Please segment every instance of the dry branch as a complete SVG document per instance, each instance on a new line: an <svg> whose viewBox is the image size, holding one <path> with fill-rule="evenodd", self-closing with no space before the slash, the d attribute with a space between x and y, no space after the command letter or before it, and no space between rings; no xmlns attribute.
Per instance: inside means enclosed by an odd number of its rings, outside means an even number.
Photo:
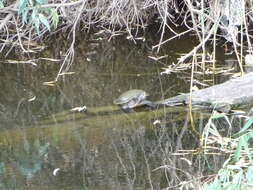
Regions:
<svg viewBox="0 0 253 190"><path fill-rule="evenodd" d="M8 21L15 15L13 14L15 13L12 12L8 13L8 15L1 21L0 26L0 32L2 30L5 25L7 25ZM13 9L16 9L18 7L19 1L20 0L17 0L15 4L13 5Z"/></svg>

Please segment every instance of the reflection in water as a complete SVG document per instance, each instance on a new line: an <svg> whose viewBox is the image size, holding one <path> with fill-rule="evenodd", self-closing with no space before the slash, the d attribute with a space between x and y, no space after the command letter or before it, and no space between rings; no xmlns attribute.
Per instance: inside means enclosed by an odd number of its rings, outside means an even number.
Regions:
<svg viewBox="0 0 253 190"><path fill-rule="evenodd" d="M130 89L143 89L150 94L149 100L158 100L188 91L189 83L183 78L179 78L176 74L160 75L161 67L176 60L176 53L186 51L185 40L170 44L170 49L165 48L160 51L169 56L162 62L157 62L147 57L152 55L151 46L153 42L149 40L144 44L136 44L122 39L109 42L105 41L98 42L93 36L87 40L80 40L77 45L75 63L70 69L76 74L62 76L56 86L42 86L43 82L50 81L54 79L60 65L43 59L38 60L38 68L27 64L17 65L4 64L0 65L0 118L1 122L0 141L1 156L0 169L1 187L8 189L117 189L159 189L169 186L173 186L185 180L190 180L206 171L206 160L198 155L187 154L182 160L172 153L178 150L195 148L198 141L198 135L190 130L185 130L188 126L188 113L184 111L173 110L169 108L150 111L143 109L138 112L126 114L112 104L114 98L123 92ZM36 59L40 57L47 57L62 58L59 47L64 48L62 41L52 42L51 47L40 55L30 55ZM68 111L77 106L87 106L87 112L73 113ZM56 176L52 173L56 168L60 169ZM197 126L202 127L201 122L196 122ZM206 118L202 118L203 124ZM205 158L210 160L215 158ZM190 42L190 38L186 40Z"/></svg>
<svg viewBox="0 0 253 190"><path fill-rule="evenodd" d="M44 145L40 145L40 143L38 139L37 138L34 144L32 148L32 146L28 141L24 140L24 149L23 153L21 152L14 152L15 158L16 161L17 159L16 165L19 172L24 176L29 179L33 178L35 174L41 170L44 159L45 158L47 157L48 147L49 147L49 143L48 143Z"/></svg>

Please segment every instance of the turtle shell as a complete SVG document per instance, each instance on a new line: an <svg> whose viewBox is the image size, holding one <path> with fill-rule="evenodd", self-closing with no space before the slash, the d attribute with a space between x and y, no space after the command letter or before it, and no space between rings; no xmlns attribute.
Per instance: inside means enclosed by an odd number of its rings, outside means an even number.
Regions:
<svg viewBox="0 0 253 190"><path fill-rule="evenodd" d="M145 100L148 95L145 91L136 89L131 90L127 91L122 94L116 99L113 102L113 103L118 105L123 104L121 105L129 103L133 106L131 106L129 107L134 107L134 105L136 105L140 103L141 101Z"/></svg>

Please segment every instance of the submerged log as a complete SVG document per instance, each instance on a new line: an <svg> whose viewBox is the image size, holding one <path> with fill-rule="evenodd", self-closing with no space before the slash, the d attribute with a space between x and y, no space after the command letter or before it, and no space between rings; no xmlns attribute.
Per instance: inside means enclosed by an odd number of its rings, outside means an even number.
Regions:
<svg viewBox="0 0 253 190"><path fill-rule="evenodd" d="M228 111L232 108L241 107L250 107L253 103L253 73L248 73L238 78L230 80L224 83L220 84L190 93L180 95L172 97L167 99L153 102L159 106L164 106L186 105L190 104L190 99L193 106L199 106L210 109L214 109L219 110L224 112ZM94 126L92 127L104 125L105 126L106 122L110 124L113 120L122 123L132 122L132 119L146 121L154 120L156 118L164 116L165 110L168 114L168 112L178 114L184 112L186 109L178 107L174 107L163 109L157 109L150 111L144 111L129 113L127 114L120 110L119 111L119 107L113 106L106 106L104 107L88 108L88 111L81 113L71 113L68 111L56 114L47 119L42 121L41 123L44 127L57 124L62 125L67 125L68 121L72 125L73 120L77 121L83 125ZM183 117L178 117L177 115L176 119L177 121L183 119Z"/></svg>

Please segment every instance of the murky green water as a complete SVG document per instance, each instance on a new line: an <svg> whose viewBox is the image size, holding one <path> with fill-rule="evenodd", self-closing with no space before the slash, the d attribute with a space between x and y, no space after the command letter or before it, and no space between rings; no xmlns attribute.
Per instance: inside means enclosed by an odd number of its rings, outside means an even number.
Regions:
<svg viewBox="0 0 253 190"><path fill-rule="evenodd" d="M75 60L70 70L75 74L61 76L56 86L44 86L42 82L53 81L61 64L40 58L64 59L62 54L67 46L60 40L52 40L41 54L30 55L30 59L35 59L37 66L29 64L10 64L4 63L0 65L0 137L0 148L1 152L0 169L0 189L159 189L174 185L183 180L189 180L207 170L205 159L195 155L186 155L185 158L192 162L192 165L172 154L175 150L195 148L198 142L198 135L191 130L186 130L189 126L188 114L180 108L171 108L156 110L149 110L143 109L138 112L126 114L112 104L113 100L124 91L131 89L142 89L148 92L150 100L157 100L176 95L181 92L187 92L189 88L189 80L190 72L166 75L161 75L162 68L176 61L179 53L188 52L194 43L191 37L173 41L161 51L160 55L168 54L168 57L158 62L152 60L147 56L155 56L152 52L152 46L158 42L154 35L149 34L146 41L136 44L122 37L117 40L98 40L100 36L92 36L87 39L83 36L79 36L76 46ZM84 105L88 108L88 112L73 113L69 110L75 107ZM28 60L29 58L18 54L10 56L6 59ZM161 122L157 124L153 124L157 120ZM200 122L197 127L203 127ZM159 167L166 166L167 170Z"/></svg>

